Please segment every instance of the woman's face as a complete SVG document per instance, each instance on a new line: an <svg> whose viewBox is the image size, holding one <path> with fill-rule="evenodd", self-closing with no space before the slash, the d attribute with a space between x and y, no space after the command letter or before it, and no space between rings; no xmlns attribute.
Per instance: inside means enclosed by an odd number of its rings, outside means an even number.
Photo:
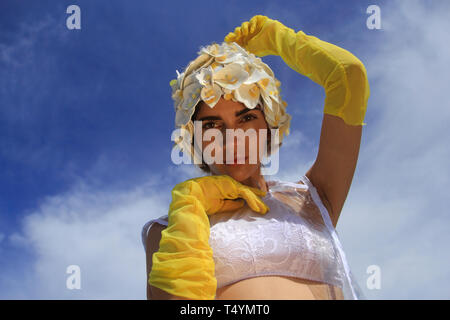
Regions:
<svg viewBox="0 0 450 320"><path fill-rule="evenodd" d="M215 148L210 147L209 153L214 157L216 151L222 150L222 163L215 162L209 165L212 174L217 175L221 175L226 174L238 181L243 181L254 175L259 173L261 157L264 151L259 149L267 147L267 139L269 132L261 136L265 140L260 143L260 129L269 129L263 113L259 105L253 109L247 108L243 103L227 100L221 97L218 103L212 108L202 101L199 102L196 118L192 120L202 121L201 125L203 137L208 130L215 129L220 130L223 138L222 143L217 143ZM240 143L243 144L245 136L245 153L242 157L238 152L238 138L234 138L234 146L233 139L226 139L226 129L241 129L244 133L251 128L255 130L254 140L250 139L249 134L245 135L240 134ZM214 143L215 138L214 136L210 139L203 139L197 142L202 148L202 153L208 145ZM194 135L194 139L199 139L200 135ZM232 161L227 161L227 150L229 154L228 159ZM245 158L245 161L239 161L237 160ZM234 134L239 134L237 130ZM250 147L251 140L253 146Z"/></svg>

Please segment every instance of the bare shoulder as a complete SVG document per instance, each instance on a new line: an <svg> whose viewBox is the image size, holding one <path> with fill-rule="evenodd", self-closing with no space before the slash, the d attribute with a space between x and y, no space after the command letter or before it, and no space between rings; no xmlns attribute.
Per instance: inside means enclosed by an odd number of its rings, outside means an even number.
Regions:
<svg viewBox="0 0 450 320"><path fill-rule="evenodd" d="M170 294L169 294L162 290L158 288L152 286L148 283L149 275L151 271L152 267L152 258L153 254L159 250L159 245L161 238L161 232L167 227L158 223L153 223L149 230L147 234L146 245L146 271L147 293L147 300L166 300L170 298Z"/></svg>

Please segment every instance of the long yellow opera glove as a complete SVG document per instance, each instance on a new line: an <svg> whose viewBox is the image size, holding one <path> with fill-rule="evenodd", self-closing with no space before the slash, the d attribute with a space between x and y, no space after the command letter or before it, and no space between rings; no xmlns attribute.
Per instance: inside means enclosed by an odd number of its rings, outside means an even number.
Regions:
<svg viewBox="0 0 450 320"><path fill-rule="evenodd" d="M218 212L231 211L243 207L246 201L252 210L264 215L270 208L258 197L267 195L264 191L244 185L227 175L216 175L190 179L175 186L172 191L172 201L169 208L168 218L168 227L161 232L162 236L159 245L159 251L153 254L153 260L152 269L149 276L149 284L176 296L199 300L214 300L218 283L215 277L215 267L212 250L209 244L210 226L208 216Z"/></svg>
<svg viewBox="0 0 450 320"><path fill-rule="evenodd" d="M324 87L326 94L324 112L342 118L348 125L365 125L364 121L370 90L365 68L362 62L348 51L335 45L321 40L316 37L308 35L301 31L296 32L292 29L285 26L280 22L261 15L256 15L228 34L225 38L224 42L235 42L250 52L261 57L268 55L279 55L287 65L297 72L308 77L315 82Z"/></svg>

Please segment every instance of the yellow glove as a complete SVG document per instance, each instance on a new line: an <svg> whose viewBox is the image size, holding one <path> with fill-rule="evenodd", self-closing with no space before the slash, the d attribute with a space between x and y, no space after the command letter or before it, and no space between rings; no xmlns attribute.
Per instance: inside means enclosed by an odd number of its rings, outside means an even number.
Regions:
<svg viewBox="0 0 450 320"><path fill-rule="evenodd" d="M370 90L365 68L362 62L348 51L335 45L321 40L313 36L307 35L301 31L296 32L292 29L285 26L280 22L261 15L256 15L229 34L225 37L224 42L235 42L250 52L261 57L268 55L279 55L287 65L297 72L308 77L315 82L324 87L326 94L324 112L342 118L348 125L365 125L364 121Z"/></svg>
<svg viewBox="0 0 450 320"><path fill-rule="evenodd" d="M215 276L215 267L212 250L209 245L210 227L208 216L218 212L229 211L243 207L246 201L251 209L261 214L265 214L269 209L259 197L267 195L264 191L244 185L227 175L219 175L190 179L175 186L172 191L172 201L169 208L168 221L168 227L161 232L162 236L159 245L159 251L153 254L153 260L152 269L149 276L149 284L176 296L199 300L210 299L215 299L217 284Z"/></svg>

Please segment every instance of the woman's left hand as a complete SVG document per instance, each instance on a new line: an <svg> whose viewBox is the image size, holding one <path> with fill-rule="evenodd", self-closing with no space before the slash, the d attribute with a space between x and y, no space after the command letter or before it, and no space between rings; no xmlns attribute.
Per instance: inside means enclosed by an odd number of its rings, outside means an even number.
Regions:
<svg viewBox="0 0 450 320"><path fill-rule="evenodd" d="M258 56L274 55L278 55L278 49L274 40L277 32L286 27L279 21L271 19L266 16L260 15L256 15L248 21L243 22L241 26L235 28L234 32L230 32L224 39L225 42L235 42L248 51Z"/></svg>

